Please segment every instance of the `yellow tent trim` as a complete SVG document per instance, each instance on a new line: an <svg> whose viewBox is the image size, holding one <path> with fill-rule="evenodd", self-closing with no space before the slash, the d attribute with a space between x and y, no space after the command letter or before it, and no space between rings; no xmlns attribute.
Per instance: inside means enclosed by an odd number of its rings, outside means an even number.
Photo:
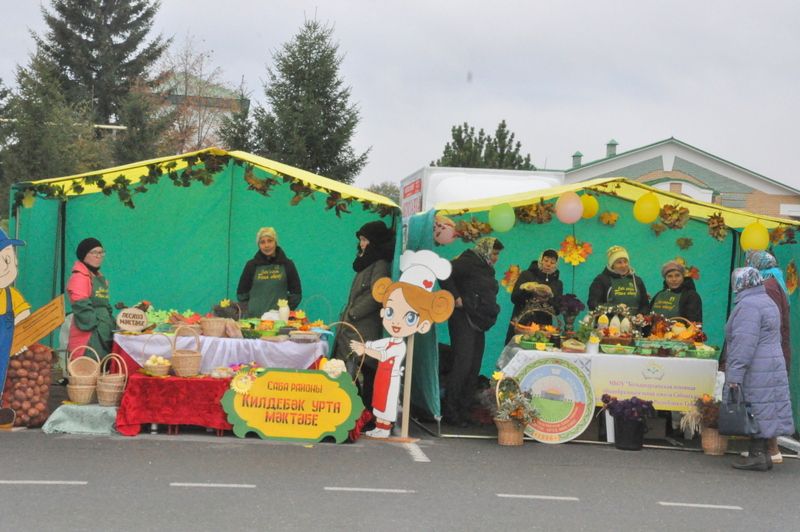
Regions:
<svg viewBox="0 0 800 532"><path fill-rule="evenodd" d="M742 228L757 220L768 228L784 225L800 227L800 222L776 217L758 214L717 204L703 202L686 196L662 190L620 177L599 178L561 186L504 196L459 202L446 202L435 205L434 210L443 214L455 215L470 212L486 211L499 204L507 203L514 207L529 205L542 199L547 200L555 198L568 191L578 192L589 189L601 193L605 192L634 202L645 193L652 192L658 197L660 205L675 204L688 208L692 217L706 220L716 213L721 213L727 226L735 228Z"/></svg>
<svg viewBox="0 0 800 532"><path fill-rule="evenodd" d="M381 195L364 190L281 163L240 151L229 152L214 147L177 155L141 161L111 168L62 177L32 181L27 183L34 184L62 185L67 196L73 196L91 194L100 192L100 188L95 185L86 183L84 178L100 176L108 183L122 175L133 184L139 183L141 176L148 174L148 166L159 165L166 172L165 166L175 162L174 171L184 170L188 165L184 159L201 154L228 156L251 164L274 175L281 174L303 182L315 190L339 192L344 199L351 198L368 201L377 204L399 208L392 200ZM79 182L83 187L82 192L78 193L71 189L74 182Z"/></svg>
<svg viewBox="0 0 800 532"><path fill-rule="evenodd" d="M344 199L350 198L367 200L379 204L399 208L392 200L381 195L336 181L319 175L259 156L240 151L230 152L231 156L249 163L256 167L273 174L287 175L304 183L314 189L328 191L335 191L341 194Z"/></svg>

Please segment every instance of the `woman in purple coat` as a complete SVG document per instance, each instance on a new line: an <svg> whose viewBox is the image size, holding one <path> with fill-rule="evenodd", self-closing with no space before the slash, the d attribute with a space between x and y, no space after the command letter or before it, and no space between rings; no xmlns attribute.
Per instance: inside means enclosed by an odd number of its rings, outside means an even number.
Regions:
<svg viewBox="0 0 800 532"><path fill-rule="evenodd" d="M745 400L752 405L752 412L758 426L758 432L751 438L748 456L738 458L732 465L737 469L765 471L772 468L772 462L767 449L767 439L793 434L794 430L787 373L781 345L780 326L780 316L778 308L767 294L759 271L751 267L734 269L731 277L732 287L735 294L735 306L729 317L725 330L726 348L726 389L741 387Z"/></svg>

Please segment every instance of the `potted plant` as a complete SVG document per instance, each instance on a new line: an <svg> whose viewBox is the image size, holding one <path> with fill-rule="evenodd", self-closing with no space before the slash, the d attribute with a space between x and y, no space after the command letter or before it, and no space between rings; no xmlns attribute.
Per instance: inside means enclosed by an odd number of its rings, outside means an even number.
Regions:
<svg viewBox="0 0 800 532"><path fill-rule="evenodd" d="M578 314L585 309L585 305L579 300L575 294L566 294L561 297L560 310L564 316L566 332L572 331L574 327L574 322Z"/></svg>
<svg viewBox="0 0 800 532"><path fill-rule="evenodd" d="M728 437L719 435L718 426L720 403L707 393L696 399L693 406L680 421L680 428L686 432L694 434L699 432L701 436L701 446L705 454L718 456L726 453L728 442Z"/></svg>
<svg viewBox="0 0 800 532"><path fill-rule="evenodd" d="M601 398L604 405L600 411L607 411L614 419L615 448L625 450L642 450L644 434L647 430L646 418L655 416L655 410L651 401L642 400L634 396L629 399L620 400L605 393Z"/></svg>
<svg viewBox="0 0 800 532"><path fill-rule="evenodd" d="M531 401L530 393L522 392L516 379L506 376L501 372L495 372L493 377L497 382L495 391L496 403L497 408L493 418L498 430L498 444L506 446L515 446L522 445L525 427L535 419L536 410Z"/></svg>

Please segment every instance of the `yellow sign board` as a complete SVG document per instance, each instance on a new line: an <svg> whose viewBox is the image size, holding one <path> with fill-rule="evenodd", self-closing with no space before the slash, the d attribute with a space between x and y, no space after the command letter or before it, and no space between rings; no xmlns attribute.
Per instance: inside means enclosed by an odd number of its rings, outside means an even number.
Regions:
<svg viewBox="0 0 800 532"><path fill-rule="evenodd" d="M22 321L15 325L14 334L10 351L12 356L19 353L24 347L29 346L40 340L49 334L63 323L65 318L64 303L64 296L62 294L51 301L34 312Z"/></svg>
<svg viewBox="0 0 800 532"><path fill-rule="evenodd" d="M655 410L686 411L694 404L696 399L704 394L713 395L718 365L716 360L650 357L627 355L597 355L592 357L591 366L591 380L598 406L603 395L607 394L623 400L635 396L641 399L652 401Z"/></svg>
<svg viewBox="0 0 800 532"><path fill-rule="evenodd" d="M245 437L248 432L254 432L263 438L287 440L318 441L329 436L340 442L344 441L360 416L364 407L355 387L346 371L334 380L323 371L309 370L261 369L254 371L237 373L232 380L231 387L222 397L222 404L236 436Z"/></svg>

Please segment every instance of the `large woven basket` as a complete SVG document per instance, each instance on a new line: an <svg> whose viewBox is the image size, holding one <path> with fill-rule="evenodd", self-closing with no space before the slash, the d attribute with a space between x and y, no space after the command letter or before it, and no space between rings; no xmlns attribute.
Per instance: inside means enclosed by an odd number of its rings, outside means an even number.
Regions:
<svg viewBox="0 0 800 532"><path fill-rule="evenodd" d="M196 344L196 349L192 350L182 349L177 349L177 334L173 341L172 364L175 375L182 377L190 377L198 375L200 370L202 359L199 334L194 333ZM225 320L222 318L223 326ZM175 331L178 332L180 328Z"/></svg>
<svg viewBox="0 0 800 532"><path fill-rule="evenodd" d="M114 354L110 354L103 359L100 365L101 373L98 379L96 392L97 394L98 403L103 406L117 406L119 403L125 388L128 376L127 363L118 355ZM114 373L108 372L108 364L113 361L116 363L118 372Z"/></svg>
<svg viewBox="0 0 800 532"><path fill-rule="evenodd" d="M88 404L92 402L94 398L96 387L95 385L79 385L67 384L67 394L70 401L79 404Z"/></svg>
<svg viewBox="0 0 800 532"><path fill-rule="evenodd" d="M225 328L226 318L218 318L203 318L199 321L203 336L220 337L225 337Z"/></svg>
<svg viewBox="0 0 800 532"><path fill-rule="evenodd" d="M77 347L70 352L68 359L67 372L69 384L80 386L94 386L97 382L100 365L100 357L96 350L87 345ZM91 351L96 359L89 355L82 355L72 360L72 356L79 350L87 350Z"/></svg>
<svg viewBox="0 0 800 532"><path fill-rule="evenodd" d="M701 434L701 444L704 454L719 456L724 455L728 446L728 437L720 435L718 429L713 428L703 427Z"/></svg>
<svg viewBox="0 0 800 532"><path fill-rule="evenodd" d="M500 420L495 417L494 421L498 431L498 444L504 446L519 446L523 445L524 431L524 427L519 426L513 420Z"/></svg>

